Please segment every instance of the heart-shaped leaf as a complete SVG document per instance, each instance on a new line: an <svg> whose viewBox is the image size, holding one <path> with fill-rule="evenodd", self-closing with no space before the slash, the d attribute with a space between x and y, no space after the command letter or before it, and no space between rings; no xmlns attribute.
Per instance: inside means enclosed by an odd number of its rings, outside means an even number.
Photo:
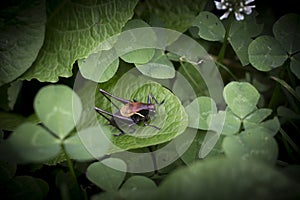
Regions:
<svg viewBox="0 0 300 200"><path fill-rule="evenodd" d="M69 138L68 138L64 141L65 149L69 156L73 159L83 161L97 159L101 157L102 157L108 153L109 141L105 136L104 131L109 131L107 127L92 127L82 130L80 130L77 134Z"/></svg>
<svg viewBox="0 0 300 200"><path fill-rule="evenodd" d="M157 188L157 187L154 181L144 176L133 176L126 180L126 181L122 186L120 190L120 193L123 198L128 199L133 199L139 194L145 192L150 191Z"/></svg>
<svg viewBox="0 0 300 200"><path fill-rule="evenodd" d="M60 140L52 136L48 131L41 127L31 123L24 123L15 130L12 134L5 142L2 146L1 151L1 155L6 156L9 160L13 160L18 163L29 162L40 162L48 160L58 154L61 148L60 145Z"/></svg>
<svg viewBox="0 0 300 200"><path fill-rule="evenodd" d="M271 109L263 108L262 109L258 109L256 110L245 118L243 121L244 122L249 122L249 123L251 122L255 124L255 123L259 123L263 121L266 118L272 113L272 110Z"/></svg>
<svg viewBox="0 0 300 200"><path fill-rule="evenodd" d="M253 132L262 132L267 133L272 136L276 135L280 128L280 123L277 117L272 118L274 119L270 119L266 121L259 123L255 123L247 121L244 121L244 126L245 130Z"/></svg>
<svg viewBox="0 0 300 200"><path fill-rule="evenodd" d="M119 159L113 158L110 158L106 159L101 162L96 162L91 164L87 169L87 173L86 175L89 180L99 187L106 191L112 191L117 190L123 181L125 177L126 173L126 166L125 162Z"/></svg>
<svg viewBox="0 0 300 200"><path fill-rule="evenodd" d="M42 122L61 139L68 135L69 133L74 127L80 116L82 109L81 101L77 95L77 94L72 91L69 87L62 85L51 85L43 88L39 91L35 98L34 103L34 107L35 111Z"/></svg>
<svg viewBox="0 0 300 200"><path fill-rule="evenodd" d="M221 134L226 135L233 135L239 132L241 125L241 119L239 118L227 107L225 111L225 119L223 128Z"/></svg>
<svg viewBox="0 0 300 200"><path fill-rule="evenodd" d="M225 34L225 29L222 23L218 18L218 17L210 12L206 11L202 12L200 12L198 16L196 18L193 24L195 26L199 28L198 33L200 37L206 40L211 41L223 41Z"/></svg>
<svg viewBox="0 0 300 200"><path fill-rule="evenodd" d="M242 82L230 82L230 83L226 85L224 89L223 94L225 100L232 112L242 119L250 113L255 109L256 109L256 105L258 102L260 96L257 90L250 83Z"/></svg>

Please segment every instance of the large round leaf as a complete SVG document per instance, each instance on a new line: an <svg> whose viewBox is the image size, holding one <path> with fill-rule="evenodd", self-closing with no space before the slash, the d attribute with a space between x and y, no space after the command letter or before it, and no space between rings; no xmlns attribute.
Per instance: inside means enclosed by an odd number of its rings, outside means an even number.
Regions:
<svg viewBox="0 0 300 200"><path fill-rule="evenodd" d="M72 91L69 87L62 85L51 85L43 88L39 91L35 98L34 103L34 107L35 111L40 119L49 129L55 133L58 137L63 138L73 129L80 116L82 108L81 102L77 94Z"/></svg>
<svg viewBox="0 0 300 200"><path fill-rule="evenodd" d="M128 20L132 17L134 13L133 11L138 1L137 0L119 1L88 1L80 0L78 1L71 1L57 2L56 6L47 7L50 11L51 17L47 18L47 27L45 40L42 49L39 54L32 67L23 75L22 79L30 80L34 78L44 82L57 82L60 77L68 77L72 76L72 67L76 60L84 58L91 54L95 49L107 49L106 45L102 46L104 44L113 43L110 37L120 33L122 28ZM99 43L101 43L101 47L98 47ZM110 41L107 43L107 39Z"/></svg>
<svg viewBox="0 0 300 200"><path fill-rule="evenodd" d="M274 38L270 36L260 36L250 43L248 50L250 63L257 69L263 71L269 71L274 68L281 66L288 57L287 53L284 50L278 41Z"/></svg>
<svg viewBox="0 0 300 200"><path fill-rule="evenodd" d="M1 17L1 28L0 32L1 44L0 58L1 62L0 73L0 86L6 83L10 82L14 80L26 71L32 64L38 55L39 51L43 44L45 35L45 26L46 20L45 1L34 1L26 7L24 6L16 7L6 7L3 13L7 11L7 14L3 14ZM11 16L11 12L9 15L9 11L15 10L16 16ZM9 16L9 19L3 19L4 16ZM12 2L11 5L15 5L16 2Z"/></svg>
<svg viewBox="0 0 300 200"><path fill-rule="evenodd" d="M157 111L154 118L153 116L150 122L151 126L137 125L134 125L130 128L122 127L127 134L117 137L113 135L121 132L117 129L113 127L103 133L109 138L113 145L108 153L112 153L118 151L143 147L157 144L169 141L182 133L188 125L188 118L184 108L178 98L167 89L156 83L137 76L124 76L121 81L120 79L117 85L112 87L112 84L107 84L101 88L119 97L131 100L134 99L141 102L147 102L147 98L150 93L160 102L165 101L162 105L156 106ZM112 105L104 96L97 92L96 95L96 106L106 111L114 113L118 111ZM101 126L108 123L100 114L98 118ZM153 127L153 125L161 129L159 130ZM122 103L117 105L122 106ZM132 133L129 133L131 129ZM112 100L116 102L118 101Z"/></svg>

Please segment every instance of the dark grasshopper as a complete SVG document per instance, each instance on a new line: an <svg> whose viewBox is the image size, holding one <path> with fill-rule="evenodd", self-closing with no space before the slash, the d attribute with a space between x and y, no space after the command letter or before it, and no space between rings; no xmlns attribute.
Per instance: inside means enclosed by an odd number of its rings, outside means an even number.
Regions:
<svg viewBox="0 0 300 200"><path fill-rule="evenodd" d="M154 96L151 94L149 94L147 99L147 103L137 102L139 101L134 100L132 101L117 97L107 92L102 89L100 89L101 94L111 102L118 110L117 112L113 114L97 107L94 107L95 111L96 111L107 120L109 121L109 125L111 125L118 129L121 133L113 135L118 136L125 134L125 132L120 128L119 124L125 124L129 127L133 129L135 132L135 129L131 127L133 126L133 125L142 123L146 126L149 126L154 128L158 130L160 130L160 128L156 126L149 124L150 119L151 118L149 117L154 115L156 110L155 108L155 104L161 105L164 101L160 103L158 103ZM118 107L109 97L113 98L120 102L124 104L121 108L118 108ZM151 103L152 98L156 102L154 103L156 104ZM110 118L106 116L106 115L110 116Z"/></svg>

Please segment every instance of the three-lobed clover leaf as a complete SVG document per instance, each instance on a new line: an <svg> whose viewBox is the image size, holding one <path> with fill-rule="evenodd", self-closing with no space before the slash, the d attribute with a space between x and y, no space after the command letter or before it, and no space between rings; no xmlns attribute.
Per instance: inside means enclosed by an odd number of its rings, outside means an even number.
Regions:
<svg viewBox="0 0 300 200"><path fill-rule="evenodd" d="M226 110L226 115L224 124L224 128L221 132L226 135L231 135L237 133L242 126L246 130L252 129L258 131L268 133L273 136L276 134L280 127L280 124L277 117L264 121L272 112L272 110L264 108L260 109L257 109L256 105L259 99L259 94L257 90L250 84L245 82L237 83L239 82L230 82L224 89L224 97L228 107Z"/></svg>
<svg viewBox="0 0 300 200"><path fill-rule="evenodd" d="M275 37L279 42L286 52L290 55L295 54L293 53L298 53L300 49L300 36L299 32L300 20L300 15L298 14L291 13L283 16L277 21L274 23L273 28L273 32Z"/></svg>
<svg viewBox="0 0 300 200"><path fill-rule="evenodd" d="M189 127L205 130L208 130L201 142L201 147L198 143L197 145L192 145L193 150L198 149L200 153L196 156L195 154L187 153L183 158L189 162L202 158L208 155L222 139L221 135L226 136L222 143L223 143L223 149L228 157L233 158L240 158L245 160L255 158L263 160L267 160L267 162L274 164L277 157L277 153L278 149L275 140L273 137L279 130L280 124L277 116L272 119L265 120L273 111L265 108L259 109L256 106L259 99L259 93L251 84L244 82L232 82L225 86L223 93L224 98L228 106L225 111L218 111L214 102L210 97L199 97L190 104L185 107L189 117ZM189 155L195 156L195 158L188 156Z"/></svg>
<svg viewBox="0 0 300 200"><path fill-rule="evenodd" d="M277 21L274 23L273 28L274 37L268 36L261 36L255 39L249 46L248 50L250 63L257 69L263 71L269 71L275 68L281 66L289 57L291 61L290 66L291 70L296 76L298 79L300 76L299 67L297 67L300 61L299 51L300 49L300 36L298 31L300 15L294 14L291 13L283 16Z"/></svg>
<svg viewBox="0 0 300 200"><path fill-rule="evenodd" d="M41 89L35 97L34 106L35 111L38 117L43 124L43 126L38 125L31 122L26 122L20 125L4 143L1 149L1 152L7 152L3 155L7 161L13 159L16 163L36 162L41 162L49 160L58 155L62 149L61 145L65 142L66 138L71 132L71 131L75 126L80 116L82 110L81 101L77 95L69 87L62 85L49 85ZM82 144L78 143L76 148L83 149ZM71 138L69 143L71 143Z"/></svg>

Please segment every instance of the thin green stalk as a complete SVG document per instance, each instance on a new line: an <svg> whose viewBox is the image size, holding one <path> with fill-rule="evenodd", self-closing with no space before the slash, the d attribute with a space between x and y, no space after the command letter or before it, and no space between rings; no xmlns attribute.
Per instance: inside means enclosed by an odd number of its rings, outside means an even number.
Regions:
<svg viewBox="0 0 300 200"><path fill-rule="evenodd" d="M231 69L227 69L229 68L221 63L222 62L216 61L216 64L223 69L236 81L238 81L238 78L229 70Z"/></svg>
<svg viewBox="0 0 300 200"><path fill-rule="evenodd" d="M279 132L280 132L282 136L290 145L297 153L300 153L300 149L299 148L294 142L282 128L280 128Z"/></svg>
<svg viewBox="0 0 300 200"><path fill-rule="evenodd" d="M300 103L300 98L297 94L295 90L287 83L283 80L273 76L269 77L277 82L287 90L291 95L295 97L295 99L297 99Z"/></svg>
<svg viewBox="0 0 300 200"><path fill-rule="evenodd" d="M75 185L79 192L82 192L83 195L85 200L89 199L87 197L86 191L81 189L81 188L77 180L77 179L73 165L72 161L66 152L65 149L64 145L62 144L61 146L63 151L65 155L65 157L67 161L68 166L70 173L74 180Z"/></svg>
<svg viewBox="0 0 300 200"><path fill-rule="evenodd" d="M273 92L270 100L269 103L268 107L272 109L274 109L278 107L278 103L279 103L281 98L282 98L281 90L281 86L278 82L278 85L277 83ZM282 69L286 66L284 65L283 65L281 70L279 74L279 78L284 77L285 73L286 72Z"/></svg>
<svg viewBox="0 0 300 200"><path fill-rule="evenodd" d="M193 78L190 74L190 72L189 74L187 70L186 72L186 67L182 61L180 61L181 66L184 66L182 68L185 72L186 74L193 83L194 85L198 85L198 84Z"/></svg>
<svg viewBox="0 0 300 200"><path fill-rule="evenodd" d="M234 13L230 13L228 20L228 22L226 26L226 30L224 38L224 42L223 43L217 59L218 62L220 62L224 59L227 45L228 43L228 38L230 30L234 15L232 14Z"/></svg>

